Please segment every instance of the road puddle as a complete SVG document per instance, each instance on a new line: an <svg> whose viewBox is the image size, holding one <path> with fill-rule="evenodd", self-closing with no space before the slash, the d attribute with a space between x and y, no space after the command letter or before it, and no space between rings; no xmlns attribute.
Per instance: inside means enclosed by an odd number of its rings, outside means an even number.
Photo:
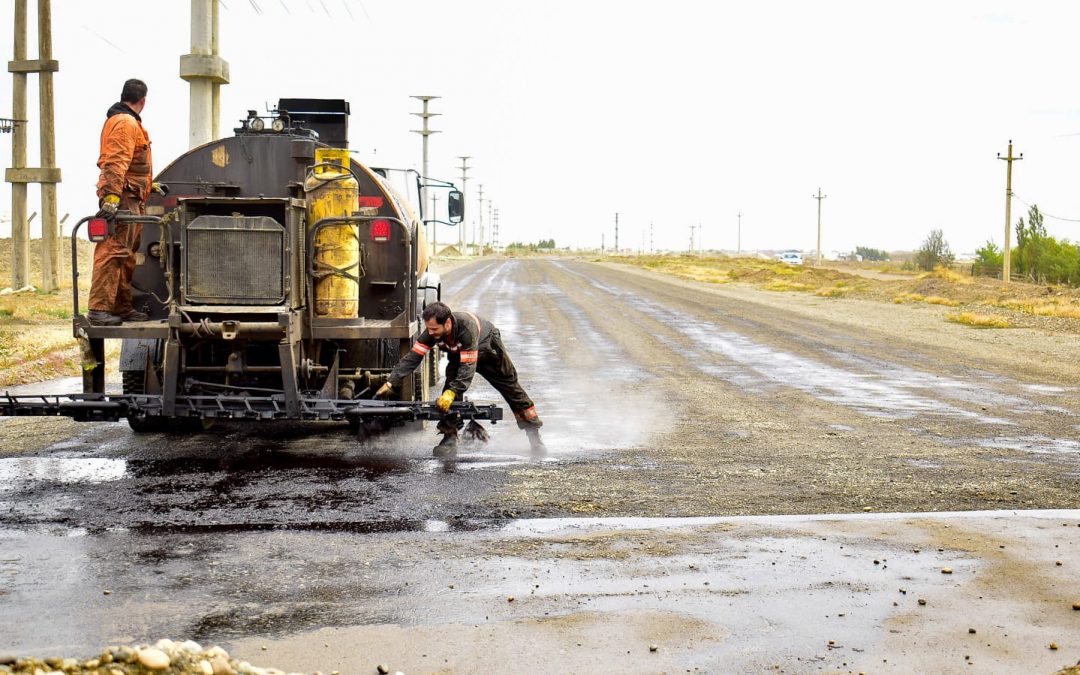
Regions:
<svg viewBox="0 0 1080 675"><path fill-rule="evenodd" d="M14 484L30 482L84 483L100 483L120 480L126 476L128 471L128 461L120 459L62 457L16 457L12 458L0 458L0 491L13 489Z"/></svg>

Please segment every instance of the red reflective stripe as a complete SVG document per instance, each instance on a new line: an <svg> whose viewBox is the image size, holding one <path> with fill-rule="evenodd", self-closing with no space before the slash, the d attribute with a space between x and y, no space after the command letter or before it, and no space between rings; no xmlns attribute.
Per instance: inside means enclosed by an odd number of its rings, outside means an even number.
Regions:
<svg viewBox="0 0 1080 675"><path fill-rule="evenodd" d="M412 347L412 351L422 356L426 355L430 351L430 347L418 342Z"/></svg>
<svg viewBox="0 0 1080 675"><path fill-rule="evenodd" d="M478 358L478 350L474 350L470 351L461 351L461 362L466 363L473 363L477 362Z"/></svg>
<svg viewBox="0 0 1080 675"><path fill-rule="evenodd" d="M521 411L524 418L528 420L533 420L537 419L538 415L535 409L535 406L525 409L526 410Z"/></svg>

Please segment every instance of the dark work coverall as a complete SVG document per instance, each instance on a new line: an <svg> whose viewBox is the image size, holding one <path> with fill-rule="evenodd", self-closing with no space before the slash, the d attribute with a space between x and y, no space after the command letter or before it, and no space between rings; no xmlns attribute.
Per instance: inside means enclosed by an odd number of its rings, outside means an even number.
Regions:
<svg viewBox="0 0 1080 675"><path fill-rule="evenodd" d="M435 345L448 354L448 360L443 391L453 390L459 400L469 387L476 372L503 396L513 412L519 429L538 428L543 426L532 401L519 383L516 369L504 347L499 330L490 321L469 312L455 312L451 314L452 324L451 335L438 342L425 331L414 344L411 351L402 358L389 377L389 382L396 386L422 363L423 359Z"/></svg>

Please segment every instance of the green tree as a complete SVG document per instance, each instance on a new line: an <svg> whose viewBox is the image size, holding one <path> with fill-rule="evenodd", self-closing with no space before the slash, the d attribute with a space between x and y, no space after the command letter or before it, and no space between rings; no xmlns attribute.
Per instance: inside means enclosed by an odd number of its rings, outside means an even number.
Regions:
<svg viewBox="0 0 1080 675"><path fill-rule="evenodd" d="M1000 268L1003 264L1003 252L992 240L988 240L983 247L976 250L976 255L978 263L987 268Z"/></svg>
<svg viewBox="0 0 1080 675"><path fill-rule="evenodd" d="M930 271L941 265L949 265L954 261L955 257L944 237L942 230L933 228L915 256L915 265L920 269Z"/></svg>
<svg viewBox="0 0 1080 675"><path fill-rule="evenodd" d="M886 261L890 260L890 256L887 251L861 246L857 246L855 250L856 255L861 256L864 261Z"/></svg>
<svg viewBox="0 0 1080 675"><path fill-rule="evenodd" d="M1027 220L1020 218L1015 227L1017 242L1012 267L1015 272L1039 283L1054 283L1074 285L1080 284L1080 249L1067 240L1058 240L1048 234L1044 224L1043 217L1036 204L1029 208Z"/></svg>

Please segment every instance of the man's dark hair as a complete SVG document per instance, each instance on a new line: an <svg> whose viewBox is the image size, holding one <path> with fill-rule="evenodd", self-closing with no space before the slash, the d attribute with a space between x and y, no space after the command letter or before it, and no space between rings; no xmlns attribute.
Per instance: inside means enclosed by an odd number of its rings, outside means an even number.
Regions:
<svg viewBox="0 0 1080 675"><path fill-rule="evenodd" d="M147 86L142 80L136 79L129 79L124 83L120 101L126 103L136 103L141 100L146 96L148 90Z"/></svg>
<svg viewBox="0 0 1080 675"><path fill-rule="evenodd" d="M426 306L422 313L422 318L425 322L434 318L438 324L445 324L452 314L451 309L445 304L441 302L435 302Z"/></svg>

